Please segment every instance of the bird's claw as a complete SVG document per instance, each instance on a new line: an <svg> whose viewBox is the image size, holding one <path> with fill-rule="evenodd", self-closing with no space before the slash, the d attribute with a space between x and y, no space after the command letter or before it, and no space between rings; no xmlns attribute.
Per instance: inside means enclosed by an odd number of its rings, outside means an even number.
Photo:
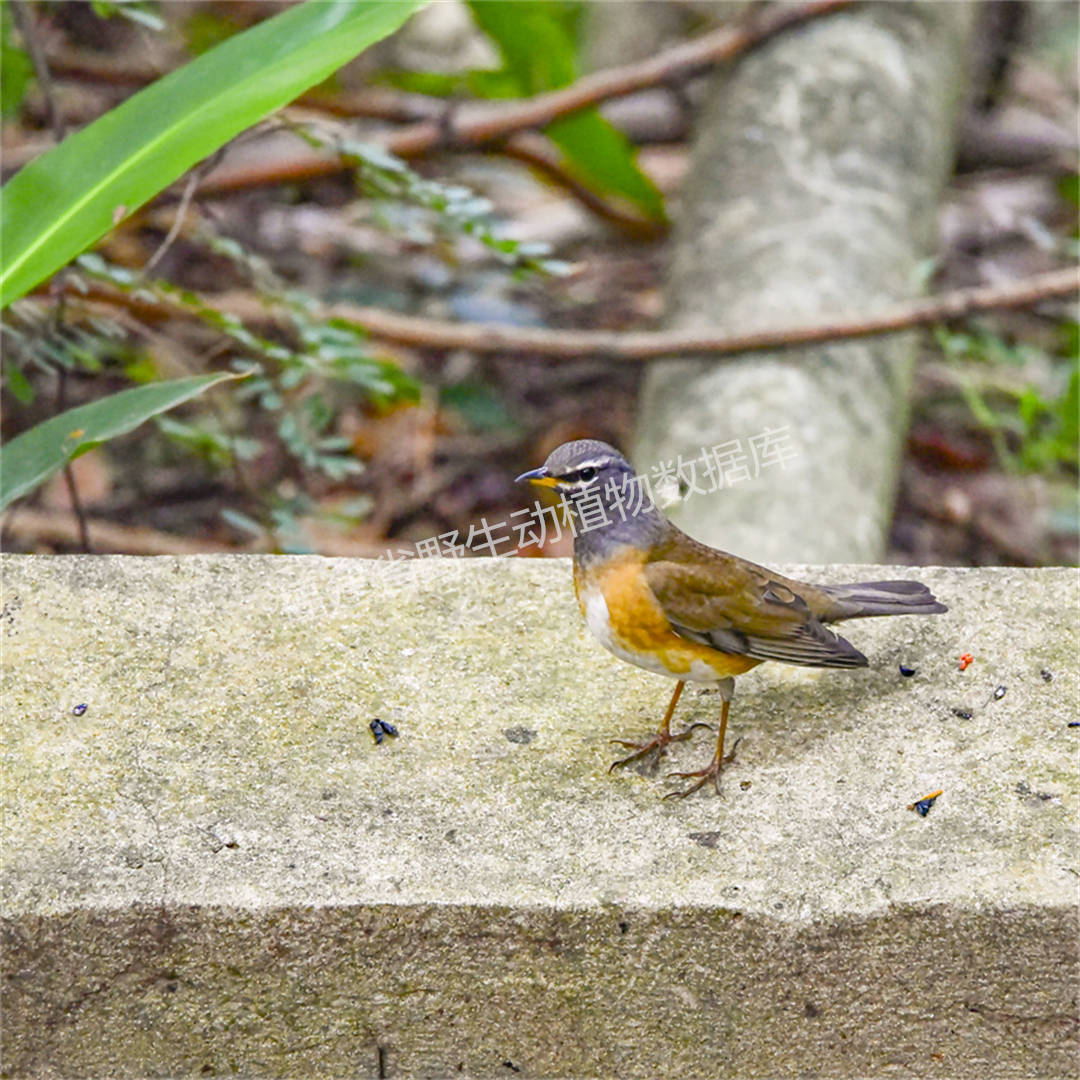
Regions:
<svg viewBox="0 0 1080 1080"><path fill-rule="evenodd" d="M651 738L643 742L637 742L613 739L611 743L632 751L629 755L613 762L609 767L608 772L612 772L617 767L626 765L645 756L654 751L658 751L658 756L662 756L666 752L666 748L669 743L688 740L697 728L704 727L711 731L715 730L711 725L704 722L694 722L681 732L675 734L665 731L658 732Z"/></svg>
<svg viewBox="0 0 1080 1080"><path fill-rule="evenodd" d="M696 783L683 790L672 791L664 795L663 799L678 798L683 799L699 790L712 781L717 795L721 795L720 782L720 776L724 765L731 763L735 760L735 754L740 738L735 743L730 753L722 758L715 756L709 765L705 769L689 772L674 772L667 774L666 779L692 779L699 778Z"/></svg>

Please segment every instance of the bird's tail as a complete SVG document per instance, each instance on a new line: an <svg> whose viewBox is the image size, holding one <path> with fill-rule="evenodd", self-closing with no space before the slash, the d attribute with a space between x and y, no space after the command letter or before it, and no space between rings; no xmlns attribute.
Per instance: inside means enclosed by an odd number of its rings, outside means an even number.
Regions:
<svg viewBox="0 0 1080 1080"><path fill-rule="evenodd" d="M916 581L898 580L835 585L820 587L834 600L834 607L825 616L826 621L836 621L853 618L910 614L934 614L946 612L948 608L936 599L926 585Z"/></svg>

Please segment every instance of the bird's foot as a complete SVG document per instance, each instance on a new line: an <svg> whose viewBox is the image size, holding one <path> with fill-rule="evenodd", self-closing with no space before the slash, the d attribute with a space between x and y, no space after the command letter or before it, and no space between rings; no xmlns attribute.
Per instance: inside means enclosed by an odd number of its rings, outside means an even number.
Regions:
<svg viewBox="0 0 1080 1080"><path fill-rule="evenodd" d="M617 767L627 765L657 750L658 756L663 756L669 743L687 740L691 737L694 730L700 727L714 730L711 725L703 722L695 722L683 731L676 734L666 730L657 731L649 740L638 742L619 740L611 740L612 744L617 745L632 751L629 755L613 762L609 767L609 774Z"/></svg>
<svg viewBox="0 0 1080 1080"><path fill-rule="evenodd" d="M724 765L735 761L735 751L740 740L737 740L731 751L727 756L715 755L709 765L704 769L691 772L675 772L668 774L668 779L674 778L681 779L693 779L697 781L683 790L672 791L664 795L664 799L675 798L685 798L699 790L711 781L717 794L720 795L720 776Z"/></svg>

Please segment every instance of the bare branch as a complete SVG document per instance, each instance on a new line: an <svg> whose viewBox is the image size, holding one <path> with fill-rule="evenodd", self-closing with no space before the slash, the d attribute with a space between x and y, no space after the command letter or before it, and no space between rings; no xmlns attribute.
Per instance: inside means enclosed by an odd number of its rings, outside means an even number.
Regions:
<svg viewBox="0 0 1080 1080"><path fill-rule="evenodd" d="M595 357L624 362L639 362L679 356L717 356L788 349L813 344L878 336L960 318L986 310L1029 307L1047 299L1076 295L1080 290L1080 267L1045 272L1017 282L963 289L903 303L872 315L836 317L807 325L730 334L718 329L691 331L573 331L458 322L403 315L382 309L343 303L324 305L321 315L356 322L373 336L405 346L564 359ZM191 316L185 309L163 300L156 303L94 283L85 292L71 289L70 295L125 307L150 320ZM259 300L241 292L207 298L212 307L252 324L264 323L274 315Z"/></svg>
<svg viewBox="0 0 1080 1080"><path fill-rule="evenodd" d="M723 28L665 50L646 60L590 74L563 88L526 99L483 103L461 103L448 115L445 101L413 94L394 97L386 91L353 99L352 115L381 111L382 115L413 116L425 114L429 117L371 138L394 154L410 159L438 149L476 149L494 146L515 133L543 127L561 117L635 92L684 80L723 62L729 62L790 27L851 6L855 0L810 0L798 6L776 5L746 24ZM346 167L339 159L309 151L277 163L223 165L202 183L202 194L224 194L260 184L310 179L342 172ZM342 102L333 110L343 115L351 112L347 102ZM312 103L326 108L326 97L319 97Z"/></svg>

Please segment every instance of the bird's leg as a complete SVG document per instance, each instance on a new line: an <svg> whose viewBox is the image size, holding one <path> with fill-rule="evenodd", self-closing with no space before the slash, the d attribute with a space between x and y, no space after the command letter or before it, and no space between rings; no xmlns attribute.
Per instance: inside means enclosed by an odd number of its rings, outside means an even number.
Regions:
<svg viewBox="0 0 1080 1080"><path fill-rule="evenodd" d="M706 727L712 730L710 725L700 722L695 722L682 732L673 735L670 730L671 720L685 684L682 680L676 686L659 729L651 738L643 742L636 742L620 740L611 740L615 744L633 751L628 756L613 762L608 771L641 758L655 750L662 756L668 743L689 739L697 727Z"/></svg>
<svg viewBox="0 0 1080 1080"><path fill-rule="evenodd" d="M719 685L721 695L723 700L721 717L716 750L711 763L704 769L692 772L680 773L671 773L668 777L684 779L696 779L696 782L684 790L667 793L664 798L678 797L683 798L697 791L711 781L719 795L720 791L719 780L723 765L734 760L734 749L726 758L723 753L723 748L729 710L734 691L734 679L729 677L723 680Z"/></svg>

